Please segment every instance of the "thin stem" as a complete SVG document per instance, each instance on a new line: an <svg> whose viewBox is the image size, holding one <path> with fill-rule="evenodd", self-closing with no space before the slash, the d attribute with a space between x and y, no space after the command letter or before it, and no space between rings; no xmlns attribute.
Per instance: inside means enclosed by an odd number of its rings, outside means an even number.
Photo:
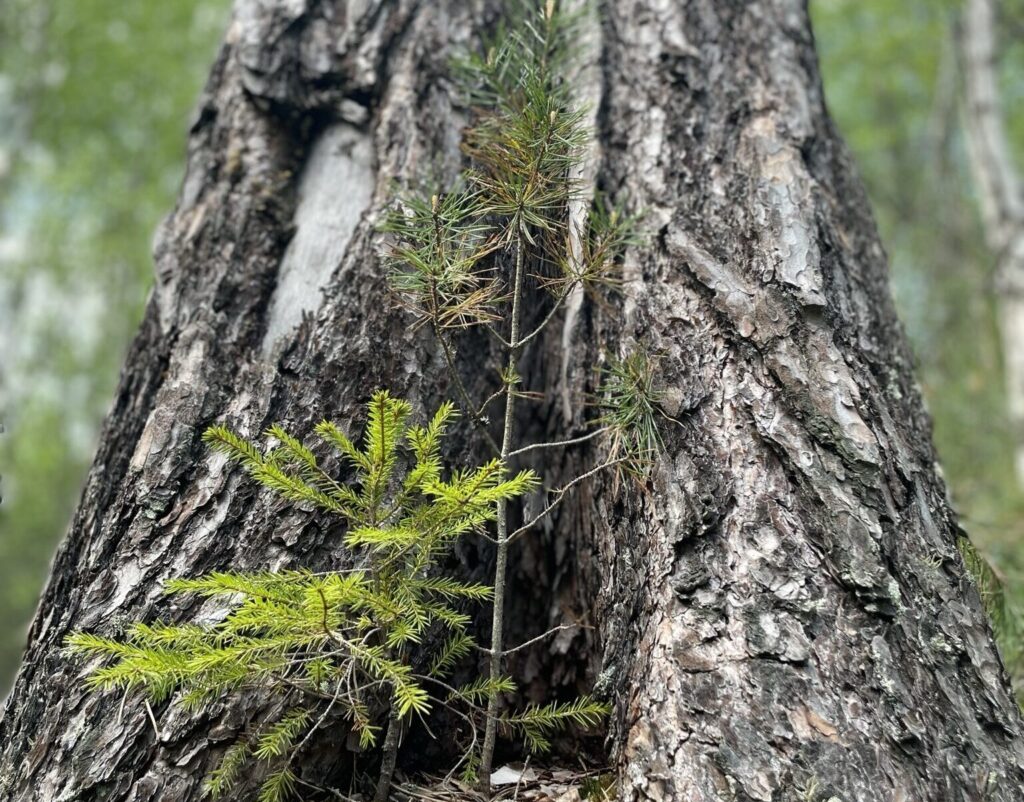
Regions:
<svg viewBox="0 0 1024 802"><path fill-rule="evenodd" d="M497 550L493 604L491 650L489 665L489 676L493 682L500 678L502 664L503 616L509 543L507 513L507 501L503 499L497 502ZM520 336L520 308L522 292L524 264L522 234L518 233L515 242L515 266L512 302L510 341L513 345L508 352L507 376L511 379L515 374L519 349L515 346ZM483 792L490 792L490 777L497 734L498 694L494 693L489 698L478 785ZM512 448L516 395L512 382L508 381L507 388L501 456L502 463L507 463Z"/></svg>
<svg viewBox="0 0 1024 802"><path fill-rule="evenodd" d="M324 794L329 794L332 798L346 802L354 802L351 797L343 794L335 789L323 787L305 780L298 776L294 777L298 784L313 791Z"/></svg>
<svg viewBox="0 0 1024 802"><path fill-rule="evenodd" d="M326 708L293 751L289 757L286 765L290 767L296 757L305 747L317 731L321 728L331 712L339 697L341 692L342 683L340 681L336 683L335 693Z"/></svg>
<svg viewBox="0 0 1024 802"><path fill-rule="evenodd" d="M516 348L521 348L541 333L546 328L571 292L575 285L575 280L560 295L541 323L531 332L520 340L514 342Z"/></svg>
<svg viewBox="0 0 1024 802"><path fill-rule="evenodd" d="M477 409L477 414L482 415L490 404L499 397L505 394L506 388L503 386L492 393Z"/></svg>
<svg viewBox="0 0 1024 802"><path fill-rule="evenodd" d="M505 338L490 324L483 324L485 329L503 346L508 349L512 344Z"/></svg>
<svg viewBox="0 0 1024 802"><path fill-rule="evenodd" d="M602 427L585 435L575 438L565 440L531 444L518 449L510 453L509 458L515 457L533 450L547 448L565 447L588 441L605 433L608 431L608 427Z"/></svg>
<svg viewBox="0 0 1024 802"><path fill-rule="evenodd" d="M150 722L153 728L157 741L159 742L161 738L160 729L149 701L145 699L144 705Z"/></svg>
<svg viewBox="0 0 1024 802"><path fill-rule="evenodd" d="M523 770L517 779L513 798L513 802L517 802L519 797L519 792L521 783L529 768L530 759L532 758L532 755L527 755Z"/></svg>
<svg viewBox="0 0 1024 802"><path fill-rule="evenodd" d="M502 651L503 656L510 655L541 641L553 634L562 631L580 628L584 625L575 623L558 625L533 638L514 647ZM490 649L483 648L478 646L477 650L487 654L491 653Z"/></svg>
<svg viewBox="0 0 1024 802"><path fill-rule="evenodd" d="M383 756L380 773L374 797L374 802L387 802L393 777L397 762L398 750L401 732L401 723L397 708L393 704L390 713L388 727L382 748Z"/></svg>
<svg viewBox="0 0 1024 802"><path fill-rule="evenodd" d="M607 461L585 473L577 477L555 492L555 498L542 512L513 532L506 539L509 543L515 540L543 519L563 500L570 489L588 478L605 469L627 461L630 457L622 457Z"/></svg>

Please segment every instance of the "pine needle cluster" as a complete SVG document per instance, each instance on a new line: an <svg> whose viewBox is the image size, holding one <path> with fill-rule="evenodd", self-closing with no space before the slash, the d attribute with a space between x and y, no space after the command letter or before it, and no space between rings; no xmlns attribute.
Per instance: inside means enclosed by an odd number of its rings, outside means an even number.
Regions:
<svg viewBox="0 0 1024 802"><path fill-rule="evenodd" d="M621 359L611 359L604 369L599 401L602 411L601 421L607 427L613 455L624 455L626 469L635 476L643 477L658 454L664 449L659 429L660 405L663 395L656 383L655 362L644 350L636 349Z"/></svg>
<svg viewBox="0 0 1024 802"><path fill-rule="evenodd" d="M405 306L415 310L421 323L429 322L439 331L508 321L508 309L517 294L514 272L500 269L508 259L530 262L536 279L563 300L577 286L595 286L613 283L624 248L637 243L637 219L599 198L584 220L571 221L568 205L585 191L578 177L592 136L586 109L575 103L566 76L571 72L582 13L562 13L554 2L545 4L538 15L531 3L514 4L509 22L482 54L469 54L455 63L461 87L474 119L464 133L462 147L471 164L455 186L426 198L417 194L405 194L387 216L382 229L395 235L388 254L392 287Z"/></svg>

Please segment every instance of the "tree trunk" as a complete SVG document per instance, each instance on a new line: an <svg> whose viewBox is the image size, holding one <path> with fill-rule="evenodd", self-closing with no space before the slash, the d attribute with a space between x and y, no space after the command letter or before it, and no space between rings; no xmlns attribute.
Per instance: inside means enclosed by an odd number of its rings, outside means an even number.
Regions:
<svg viewBox="0 0 1024 802"><path fill-rule="evenodd" d="M595 378L591 366L637 339L659 354L667 448L648 487L608 477L587 483L540 537L515 547L508 619L523 636L573 615L593 628L533 651L512 667L531 692L595 682L614 705L609 742L623 800L1016 800L1024 779L1021 721L979 600L956 549L959 528L945 496L905 341L888 295L886 264L864 195L824 106L806 8L797 0L610 0L600 5L596 55L581 88L597 97L596 184L645 210L650 239L630 255L618 306L571 305L559 330L530 345L521 368L532 387L546 386L550 400L520 417L520 431L567 432ZM124 621L164 613L188 619L199 608L170 606L160 593L163 579L220 568L332 567L345 559L331 522L284 506L206 453L199 436L209 423L223 420L252 436L275 420L302 434L322 417L349 422L372 390L385 385L425 409L447 395L442 353L391 304L375 250L374 223L396 177L456 174L461 116L445 80L450 49L494 22L494 8L478 2L240 0L190 137L188 171L178 204L156 238L157 281L69 535L58 554L0 730L0 795L11 800L197 800L203 773L261 707L259 699L193 716L156 708L157 733L140 703L86 692L80 666L59 648L71 629L115 632ZM481 389L489 379L482 345L467 337L460 362ZM549 483L579 472L588 455L576 451L542 468Z"/></svg>
<svg viewBox="0 0 1024 802"><path fill-rule="evenodd" d="M1024 488L1024 194L1004 127L1002 94L999 88L996 39L996 3L992 0L966 0L961 31L966 137L979 196L986 241L995 258L996 297L1001 334L1009 416L1013 429L1015 465L1018 482Z"/></svg>

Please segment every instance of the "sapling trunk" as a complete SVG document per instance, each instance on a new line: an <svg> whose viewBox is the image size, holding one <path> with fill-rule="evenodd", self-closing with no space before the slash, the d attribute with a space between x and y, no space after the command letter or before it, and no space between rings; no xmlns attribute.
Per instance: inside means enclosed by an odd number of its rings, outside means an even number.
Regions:
<svg viewBox="0 0 1024 802"><path fill-rule="evenodd" d="M393 706L389 715L388 725L382 749L382 762L373 802L387 802L394 773L396 767L401 734L401 719L397 707Z"/></svg>
<svg viewBox="0 0 1024 802"><path fill-rule="evenodd" d="M517 361L520 348L520 307L523 279L523 247L522 234L517 232L515 243L515 260L510 331L506 377L506 401L500 458L504 464L512 451L515 411L515 381ZM504 604L509 543L508 532L507 503L503 498L497 502L497 550L493 599L492 631L489 666L489 675L492 682L496 682L501 673L503 652ZM478 783L482 790L489 790L497 730L497 719L499 696L495 691L488 699L487 714Z"/></svg>

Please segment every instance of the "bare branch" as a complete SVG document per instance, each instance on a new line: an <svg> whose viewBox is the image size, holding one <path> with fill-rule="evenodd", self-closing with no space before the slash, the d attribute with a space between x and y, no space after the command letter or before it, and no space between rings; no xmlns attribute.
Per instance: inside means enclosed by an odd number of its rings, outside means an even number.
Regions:
<svg viewBox="0 0 1024 802"><path fill-rule="evenodd" d="M555 492L555 498L542 512L510 534L507 539L511 543L546 517L564 498L568 491L581 482L603 470L628 461L629 457L622 457L607 461L576 478Z"/></svg>
<svg viewBox="0 0 1024 802"><path fill-rule="evenodd" d="M530 444L510 453L508 456L511 458L536 449L548 448L565 447L588 441L608 431L608 427L602 427L585 435L575 438L564 440Z"/></svg>
<svg viewBox="0 0 1024 802"><path fill-rule="evenodd" d="M581 624L575 623L569 624L562 624L552 628L545 632L533 638L514 647L502 651L502 655L506 656L515 653L543 640L551 635L561 631L582 628L588 628ZM477 649L486 654L490 654L491 650L483 647L478 646Z"/></svg>
<svg viewBox="0 0 1024 802"><path fill-rule="evenodd" d="M551 321L564 302L569 296L571 292L576 286L577 280L573 280L558 297L550 310L543 320L534 330L524 337L513 344L515 348L520 349L542 332Z"/></svg>

